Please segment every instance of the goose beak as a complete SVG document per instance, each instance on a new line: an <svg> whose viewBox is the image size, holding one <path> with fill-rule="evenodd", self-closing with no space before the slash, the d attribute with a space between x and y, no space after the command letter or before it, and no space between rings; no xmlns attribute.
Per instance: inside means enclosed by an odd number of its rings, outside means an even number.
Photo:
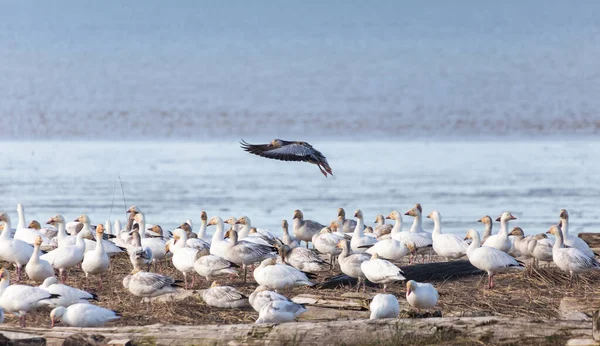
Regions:
<svg viewBox="0 0 600 346"><path fill-rule="evenodd" d="M478 219L478 220L475 221L481 223L483 222L482 219Z"/></svg>
<svg viewBox="0 0 600 346"><path fill-rule="evenodd" d="M499 217L494 221L500 222L501 221L501 217Z"/></svg>

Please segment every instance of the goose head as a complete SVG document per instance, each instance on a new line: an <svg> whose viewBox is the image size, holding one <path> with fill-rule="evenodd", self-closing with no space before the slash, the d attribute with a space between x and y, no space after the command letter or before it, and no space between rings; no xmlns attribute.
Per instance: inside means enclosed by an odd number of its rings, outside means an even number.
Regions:
<svg viewBox="0 0 600 346"><path fill-rule="evenodd" d="M105 231L104 225L102 224L98 224L96 227L96 233L101 236Z"/></svg>
<svg viewBox="0 0 600 346"><path fill-rule="evenodd" d="M479 233L475 230L473 229L469 229L467 232L465 237L464 240L479 238Z"/></svg>
<svg viewBox="0 0 600 346"><path fill-rule="evenodd" d="M221 218L218 216L213 216L209 221L206 226L217 225L223 222Z"/></svg>
<svg viewBox="0 0 600 346"><path fill-rule="evenodd" d="M354 216L355 218L359 218L362 219L363 217L363 212L359 209L358 208L355 212Z"/></svg>
<svg viewBox="0 0 600 346"><path fill-rule="evenodd" d="M10 218L8 214L4 212L3 212L1 213L0 214L0 222L10 223Z"/></svg>
<svg viewBox="0 0 600 346"><path fill-rule="evenodd" d="M250 220L247 216L243 216L239 218L235 223L236 224L248 225L250 224Z"/></svg>
<svg viewBox="0 0 600 346"><path fill-rule="evenodd" d="M208 220L207 215L208 214L204 211L202 211L200 215L200 217L202 221L206 221Z"/></svg>
<svg viewBox="0 0 600 346"><path fill-rule="evenodd" d="M60 306L53 309L50 314L51 322L51 327L54 327L56 322L60 322L61 319L64 314L67 310L65 307Z"/></svg>
<svg viewBox="0 0 600 346"><path fill-rule="evenodd" d="M385 218L387 219L398 220L402 218L400 213L398 211L394 210Z"/></svg>
<svg viewBox="0 0 600 346"><path fill-rule="evenodd" d="M535 240L547 239L548 238L546 234L544 233L538 233L540 234L536 234L533 238Z"/></svg>
<svg viewBox="0 0 600 346"><path fill-rule="evenodd" d="M374 253L373 253L370 260L374 260L379 258L379 256L376 252Z"/></svg>
<svg viewBox="0 0 600 346"><path fill-rule="evenodd" d="M256 227L251 227L249 233L250 234L254 234L258 232Z"/></svg>
<svg viewBox="0 0 600 346"><path fill-rule="evenodd" d="M337 244L336 247L339 248L344 249L348 249L349 247L349 241L345 239L341 239Z"/></svg>
<svg viewBox="0 0 600 346"><path fill-rule="evenodd" d="M217 287L221 285L216 281L213 281L210 287L211 288Z"/></svg>
<svg viewBox="0 0 600 346"><path fill-rule="evenodd" d="M441 216L439 212L437 211L433 211L427 215L427 218L433 219L435 221L439 221L441 218Z"/></svg>
<svg viewBox="0 0 600 346"><path fill-rule="evenodd" d="M269 287L268 287L264 285L258 285L260 286L256 287L255 292L261 292L269 290Z"/></svg>
<svg viewBox="0 0 600 346"><path fill-rule="evenodd" d="M509 234L509 235L513 235L519 237L524 237L524 233L522 229L523 228L518 227L514 227L510 233Z"/></svg>
<svg viewBox="0 0 600 346"><path fill-rule="evenodd" d="M135 214L134 215L134 221L139 223L143 221L145 222L145 218L143 213L139 212Z"/></svg>
<svg viewBox="0 0 600 346"><path fill-rule="evenodd" d="M288 224L287 220L282 220L282 229L287 230L288 228Z"/></svg>
<svg viewBox="0 0 600 346"><path fill-rule="evenodd" d="M62 215L60 214L56 214L56 215L50 218L46 223L47 224L53 225L58 224L64 224L64 219Z"/></svg>
<svg viewBox="0 0 600 346"><path fill-rule="evenodd" d="M373 228L370 226L368 226L364 231L364 233L373 233Z"/></svg>
<svg viewBox="0 0 600 346"><path fill-rule="evenodd" d="M137 206L133 205L127 209L126 213L131 213L135 215L136 214L140 213L141 211Z"/></svg>
<svg viewBox="0 0 600 346"><path fill-rule="evenodd" d="M193 232L192 231L192 227L186 222L185 222L178 227L187 233Z"/></svg>
<svg viewBox="0 0 600 346"><path fill-rule="evenodd" d="M345 215L346 216L344 208L338 208L338 218L345 219Z"/></svg>
<svg viewBox="0 0 600 346"><path fill-rule="evenodd" d="M161 226L159 225L153 225L152 227L148 228L148 230L153 232L157 234L161 237L163 236L163 230Z"/></svg>
<svg viewBox="0 0 600 346"><path fill-rule="evenodd" d="M299 210L294 210L293 215L293 219L297 219L302 220L303 218L303 213Z"/></svg>
<svg viewBox="0 0 600 346"><path fill-rule="evenodd" d="M408 295L416 289L416 282L413 280L409 280L406 285L407 289L407 293L406 294Z"/></svg>
<svg viewBox="0 0 600 346"><path fill-rule="evenodd" d="M491 225L492 223L492 218L488 215L486 215L476 221L482 223L485 225Z"/></svg>
<svg viewBox="0 0 600 346"><path fill-rule="evenodd" d="M517 218L513 216L510 212L505 212L496 219L496 221L498 221L503 222L511 220L516 220Z"/></svg>
<svg viewBox="0 0 600 346"><path fill-rule="evenodd" d="M330 227L324 227L324 229L323 227L319 233L320 234L332 233L332 231ZM337 225L336 226L337 228Z"/></svg>
<svg viewBox="0 0 600 346"><path fill-rule="evenodd" d="M331 230L329 231L336 232L338 229L338 225L337 221L334 220L333 222L332 220L328 228Z"/></svg>
<svg viewBox="0 0 600 346"><path fill-rule="evenodd" d="M22 204L20 203L18 204L17 205L17 212L21 214L24 212L24 208Z"/></svg>
<svg viewBox="0 0 600 346"><path fill-rule="evenodd" d="M237 221L237 219L233 216L230 217L226 220L223 222L230 225L235 225Z"/></svg>
<svg viewBox="0 0 600 346"><path fill-rule="evenodd" d="M35 240L34 241L34 245L39 246L41 245L43 241L42 240L41 236L36 236Z"/></svg>
<svg viewBox="0 0 600 346"><path fill-rule="evenodd" d="M552 225L548 231L545 233L550 234L551 234L555 236L562 236L562 231L560 227L561 226L556 225Z"/></svg>
<svg viewBox="0 0 600 346"><path fill-rule="evenodd" d="M385 219L383 215L380 214L376 216L375 224L376 223L381 224L385 223Z"/></svg>
<svg viewBox="0 0 600 346"><path fill-rule="evenodd" d="M86 223L89 224L90 222L90 221L89 217L85 214L81 214L78 218L73 221L80 222L86 224Z"/></svg>
<svg viewBox="0 0 600 346"><path fill-rule="evenodd" d="M563 219L567 220L569 219L569 215L566 209L561 209L559 216L561 220Z"/></svg>
<svg viewBox="0 0 600 346"><path fill-rule="evenodd" d="M28 228L38 230L42 229L40 223L36 220L32 220L27 227Z"/></svg>
<svg viewBox="0 0 600 346"><path fill-rule="evenodd" d="M412 216L414 217L421 216L422 212L422 208L420 204L418 202L416 205L404 214L405 215Z"/></svg>

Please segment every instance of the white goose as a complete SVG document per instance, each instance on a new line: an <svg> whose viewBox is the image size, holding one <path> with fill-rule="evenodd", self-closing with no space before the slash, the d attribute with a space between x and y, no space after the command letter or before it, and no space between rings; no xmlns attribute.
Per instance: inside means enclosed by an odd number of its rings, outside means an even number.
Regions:
<svg viewBox="0 0 600 346"><path fill-rule="evenodd" d="M4 212L0 214L0 223L3 223L4 227L0 236L0 259L7 262L14 264L17 269L17 278L14 282L19 282L21 275L22 267L27 264L33 253L34 249L31 245L21 240L11 238L11 224L10 217Z"/></svg>
<svg viewBox="0 0 600 346"><path fill-rule="evenodd" d="M563 232L558 225L554 225L546 232L549 234L553 234L556 238L552 252L553 252L553 261L560 269L569 273L570 275L570 283L572 283L573 276L575 276L580 273L600 269L600 263L592 256L587 255L585 252L578 248L573 247L569 248L565 248L564 243L564 237Z"/></svg>
<svg viewBox="0 0 600 346"><path fill-rule="evenodd" d="M428 310L434 308L439 298L439 295L437 291L434 286L428 283L420 283L413 280L409 280L406 285L407 287L406 295L406 299L410 306L419 310L424 309Z"/></svg>
<svg viewBox="0 0 600 346"><path fill-rule="evenodd" d="M325 261L317 254L312 250L300 247L292 248L284 244L276 244L275 246L278 250L282 263L286 263L299 270L310 273L316 273L328 270L330 269L330 264Z"/></svg>
<svg viewBox="0 0 600 346"><path fill-rule="evenodd" d="M43 282L47 278L54 277L54 270L50 263L44 260L40 259L40 252L39 250L42 243L42 238L38 236L34 242L34 250L30 259L25 268L25 270L30 280L37 282Z"/></svg>
<svg viewBox="0 0 600 346"><path fill-rule="evenodd" d="M356 227L357 222L354 220L345 218L345 212L344 208L338 208L338 215L337 220L339 232L344 233L352 233Z"/></svg>
<svg viewBox="0 0 600 346"><path fill-rule="evenodd" d="M233 275L238 276L237 269L239 266L221 257L214 255L207 255L199 257L194 263L193 267L197 274L203 277L209 282L211 278L224 275Z"/></svg>
<svg viewBox="0 0 600 346"><path fill-rule="evenodd" d="M384 259L380 259L377 253L372 255L371 260L363 261L361 264L361 269L366 278L370 281L377 284L383 284L383 291L386 292L387 284L407 279L402 275L403 271L392 263Z"/></svg>
<svg viewBox="0 0 600 346"><path fill-rule="evenodd" d="M99 242L96 240L94 238L95 231L92 229L90 219L86 214L82 214L79 218L75 220L83 224L83 226L79 233L84 233L84 238L85 250L86 252L95 250L96 247ZM117 254L125 251L125 249L118 246L114 243L105 239L101 240L105 251L109 256L113 256ZM71 240L67 240L67 242L71 242L71 245L75 243L77 238L75 236L75 241Z"/></svg>
<svg viewBox="0 0 600 346"><path fill-rule="evenodd" d="M513 269L523 270L524 268L519 262L505 252L492 247L481 246L479 234L476 230L471 229L467 233L465 239L473 239L467 250L467 255L471 264L479 269L487 272L489 277L488 284L488 288L492 289L494 285L493 278L496 273L501 273Z"/></svg>
<svg viewBox="0 0 600 346"><path fill-rule="evenodd" d="M325 227L325 226L315 221L309 220L304 220L303 213L299 210L294 210L293 217L293 234L298 240L306 242L306 246L308 249L308 243L312 241L312 237Z"/></svg>
<svg viewBox="0 0 600 346"><path fill-rule="evenodd" d="M132 294L139 297L156 297L165 294L177 292L177 288L178 286L173 278L155 273L145 272L137 270L133 270L131 274L126 276L123 280L123 287L127 289Z"/></svg>
<svg viewBox="0 0 600 346"><path fill-rule="evenodd" d="M376 225L374 231L375 236L378 238L386 234L392 233L391 232L393 228L393 225L389 224L385 224L386 217L385 219L384 216L380 214L376 216L376 220L375 221Z"/></svg>
<svg viewBox="0 0 600 346"><path fill-rule="evenodd" d="M87 287L89 275L99 275L99 287L101 291L103 287L102 282L103 274L108 270L110 263L109 257L104 248L104 242L102 241L104 232L104 227L102 224L98 224L96 228L96 240L97 244L94 250L85 253L81 265L81 267L85 274Z"/></svg>
<svg viewBox="0 0 600 346"><path fill-rule="evenodd" d="M64 283L67 279L67 271L68 269L77 265L83 261L85 250L84 236L88 236L88 232L80 231L77 236L75 245L64 246L60 247L41 256L41 259L48 261L54 268L59 270L61 279ZM77 220L83 220L85 215L81 215ZM53 218L48 222L59 222Z"/></svg>
<svg viewBox="0 0 600 346"><path fill-rule="evenodd" d="M481 240L484 244L488 237L492 235L493 222L492 218L488 215L486 215L476 221L484 224L485 228Z"/></svg>
<svg viewBox="0 0 600 346"><path fill-rule="evenodd" d="M564 245L574 248L577 248L584 252L588 256L593 257L595 256L594 252L590 249L589 245L579 237L569 234L569 215L566 209L561 209L560 216L560 221L559 226L563 233L563 237Z"/></svg>
<svg viewBox="0 0 600 346"><path fill-rule="evenodd" d="M262 261L267 258L276 257L276 249L270 246L244 241L238 241L237 231L233 230L227 231L230 235L230 240L227 244L224 255L224 258L244 268L244 282L246 282L247 272L247 266Z"/></svg>
<svg viewBox="0 0 600 346"><path fill-rule="evenodd" d="M56 322L60 321L65 324L72 327L96 327L103 326L105 323L119 319L120 315L110 310L97 306L89 304L75 304L68 307L58 307L53 309L50 314L51 322L51 327L54 327Z"/></svg>
<svg viewBox="0 0 600 346"><path fill-rule="evenodd" d="M180 229L176 229L173 236L174 242L173 246L167 246L169 250L173 253L172 262L175 268L183 274L184 280L184 289L193 288L195 282L194 267L195 262L199 256L199 250L191 248L186 246L187 237L186 232ZM188 287L187 278L188 273L191 273L192 279L191 287Z"/></svg>
<svg viewBox="0 0 600 346"><path fill-rule="evenodd" d="M32 220L27 227L27 228L35 230L39 232L48 238L50 242L54 245L53 241L52 243L52 238L56 236L58 232L57 228L52 227L48 227L42 228L41 224L36 220Z"/></svg>
<svg viewBox="0 0 600 346"><path fill-rule="evenodd" d="M441 214L437 211L433 211L426 217L432 219L434 222L434 228L432 233L433 249L437 254L447 259L457 259L466 255L468 244L460 237L454 234L442 234L441 229Z"/></svg>
<svg viewBox="0 0 600 346"><path fill-rule="evenodd" d="M202 239L198 238L197 234L192 231L192 227L188 223L184 223L179 226L180 229L184 231L187 239L186 242L186 247L191 248L198 250L200 255L208 255L210 252L210 244ZM193 234L193 238L189 237Z"/></svg>
<svg viewBox="0 0 600 346"><path fill-rule="evenodd" d="M26 225L23 205L19 203L17 206L18 220L16 231L14 235L14 239L21 240L31 245L34 243L37 236L41 236L44 245L48 247L51 243L50 239L45 235L39 231L35 229L27 227Z"/></svg>
<svg viewBox="0 0 600 346"><path fill-rule="evenodd" d="M48 305L49 303L48 299L54 298L57 296L37 287L22 285L10 285L10 276L8 270L4 269L0 269L0 306L4 312L12 313L19 316L19 319L21 327L26 327L25 317L28 311L33 310L44 305Z"/></svg>
<svg viewBox="0 0 600 346"><path fill-rule="evenodd" d="M423 230L422 225L422 209L421 205L417 203L414 207L404 214L406 215L414 217L414 219L409 232L420 236L427 240L427 245L423 247L419 245L419 243L415 241L414 242L417 246L417 251L422 257L422 261L425 262L425 254L429 254L429 260L431 260L432 249L431 247L433 243L432 234Z"/></svg>
<svg viewBox="0 0 600 346"><path fill-rule="evenodd" d="M96 294L91 293L69 286L59 283L57 278L53 276L48 278L38 287L46 291L51 294L54 294L56 297L49 300L50 302L49 306L54 307L62 306L67 307L74 304L81 304L79 303L87 304L91 300L98 300Z"/></svg>
<svg viewBox="0 0 600 346"><path fill-rule="evenodd" d="M371 256L367 254L363 253L359 253L353 254L351 248L349 240L343 239L338 242L337 246L343 250L338 257L338 261L342 272L347 275L358 280L357 291L360 289L361 283L364 283L363 292L366 291L366 283L364 282L366 277L361 268L362 263L369 260Z"/></svg>
<svg viewBox="0 0 600 346"><path fill-rule="evenodd" d="M543 234L538 234L528 241L528 250L529 254L533 257L535 261L552 262L553 260L553 243L549 242L546 235L542 233Z"/></svg>
<svg viewBox="0 0 600 346"><path fill-rule="evenodd" d="M214 281L209 289L202 291L202 297L206 304L210 306L222 308L241 308L249 305L248 297L233 287L229 286L220 286L217 281Z"/></svg>
<svg viewBox="0 0 600 346"><path fill-rule="evenodd" d="M373 298L369 306L371 320L376 319L393 318L397 318L399 313L400 309L399 303L396 297L392 294L376 294Z"/></svg>
<svg viewBox="0 0 600 346"><path fill-rule="evenodd" d="M167 251L166 248L166 242L161 238L149 238L145 236L145 231L147 226L145 220L145 215L141 212L137 212L134 217L134 221L138 223L140 232L141 244L142 247L148 247L152 252L152 260L156 269L157 263L165 259Z"/></svg>
<svg viewBox="0 0 600 346"><path fill-rule="evenodd" d="M229 239L225 239L224 223L222 219L217 216L213 216L210 220L206 226L216 225L216 230L213 234L211 242L210 254L218 256L224 258L225 250L228 247Z"/></svg>
<svg viewBox="0 0 600 346"><path fill-rule="evenodd" d="M423 252L431 249L432 245L432 240L428 235L415 232L405 231L402 230L403 224L402 214L395 210L394 209L386 218L394 220L395 222L394 226L391 232L391 238L403 243L407 246L410 244L419 251ZM409 260L411 263L416 257L416 252L411 250L413 254ZM384 255L383 251L380 255L385 258L392 255L388 253ZM417 221L417 218L414 219L413 227ZM368 251L372 254L374 252ZM395 255L399 257L399 254Z"/></svg>
<svg viewBox="0 0 600 346"><path fill-rule="evenodd" d="M282 231L283 229L282 237L281 239L283 243L293 249L300 246L300 242L294 237L289 235L288 224L287 220L282 220ZM313 238L313 246L315 246L314 243L314 235Z"/></svg>
<svg viewBox="0 0 600 346"><path fill-rule="evenodd" d="M327 254L329 259L330 267L333 268L334 264L335 256L337 256L343 251L337 245L341 240L345 239L345 237L336 233L333 233L331 229L327 227L325 227L317 234L312 238L313 245L320 253Z"/></svg>
<svg viewBox="0 0 600 346"><path fill-rule="evenodd" d="M259 316L255 323L259 324L262 323L279 323L294 322L296 318L308 310L303 305L295 303L291 301L276 300L268 303L262 307L259 313Z"/></svg>
<svg viewBox="0 0 600 346"><path fill-rule="evenodd" d="M134 269L142 270L147 268L147 271L150 271L150 266L153 262L153 255L152 250L148 247L143 247L141 244L141 237L139 232L139 228L138 224L135 224L131 232L131 244L129 244L127 248L128 250L130 261ZM154 262L155 266L155 272L156 270L156 262Z"/></svg>
<svg viewBox="0 0 600 346"><path fill-rule="evenodd" d="M198 238L203 240L209 243L210 245L211 237L207 235L207 226L208 222L207 213L204 211L202 211L200 216L201 220L201 224L198 233Z"/></svg>
<svg viewBox="0 0 600 346"><path fill-rule="evenodd" d="M494 235L490 235L482 245L485 247L491 247L507 253L511 250L511 242L508 235L509 220L517 220L510 212L505 212L495 220L501 222L500 232Z"/></svg>
<svg viewBox="0 0 600 346"><path fill-rule="evenodd" d="M306 274L291 266L284 264L278 264L275 258L267 258L261 262L260 266L254 270L253 275L258 284L272 288L276 290L281 290L291 288L297 286L313 286L314 284L310 282Z"/></svg>
<svg viewBox="0 0 600 346"><path fill-rule="evenodd" d="M524 232L521 227L514 227L508 235L514 237L513 245L515 249L520 255L523 258L528 259L532 257L528 248L529 243L532 237L529 236L525 237Z"/></svg>
<svg viewBox="0 0 600 346"><path fill-rule="evenodd" d="M249 299L249 304L253 307L255 311L260 312L261 308L265 305L272 301L280 300L283 301L290 301L288 298L274 291L270 291L268 287L260 285L250 294Z"/></svg>
<svg viewBox="0 0 600 346"><path fill-rule="evenodd" d="M267 231L262 229L260 230L252 226L250 218L246 216L243 216L236 220L236 225L241 225L241 229L239 230L238 237L240 240L244 240L264 245L271 246L276 243L276 241L272 234Z"/></svg>
<svg viewBox="0 0 600 346"><path fill-rule="evenodd" d="M357 224L354 230L351 241L351 248L354 253L362 253L367 249L363 246L369 246L375 244L378 240L376 238L367 236L364 234L364 220L362 211L360 209L355 212L354 217L356 218Z"/></svg>

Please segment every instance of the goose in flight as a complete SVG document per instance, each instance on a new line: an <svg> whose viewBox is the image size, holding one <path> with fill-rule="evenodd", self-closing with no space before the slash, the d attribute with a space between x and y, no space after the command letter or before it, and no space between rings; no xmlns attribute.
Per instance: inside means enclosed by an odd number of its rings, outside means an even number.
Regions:
<svg viewBox="0 0 600 346"><path fill-rule="evenodd" d="M242 139L241 143L241 148L250 153L267 158L285 161L300 161L312 163L317 165L326 178L328 174L333 175L332 170L327 161L326 157L319 151L312 147L309 143L300 141L287 141L279 139L274 139L268 144L249 144Z"/></svg>

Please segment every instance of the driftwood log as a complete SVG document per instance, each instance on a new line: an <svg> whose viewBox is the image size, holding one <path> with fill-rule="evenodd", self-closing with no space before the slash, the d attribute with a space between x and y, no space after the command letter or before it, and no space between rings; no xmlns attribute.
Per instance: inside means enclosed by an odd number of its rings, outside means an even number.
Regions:
<svg viewBox="0 0 600 346"><path fill-rule="evenodd" d="M534 345L546 343L551 339L556 344L564 344L571 338L592 339L592 321L545 321L504 317L468 317L460 318L359 320L324 322L314 323L310 322L288 323L277 325L266 324L179 326L154 325L138 327L98 328L67 328L41 329L0 326L0 333L12 340L39 338L45 339L47 345L62 345L67 340L100 340L104 344L114 344L117 339L119 344L125 344L129 341L135 345L259 345L267 344L278 345L286 344L301 345L343 345L444 344L467 344L465 343Z"/></svg>
<svg viewBox="0 0 600 346"><path fill-rule="evenodd" d="M421 264L416 264L408 266L403 266L399 267L404 271L404 276L409 280L414 280L418 282L438 282L457 279L465 276L480 275L484 273L475 267L467 260L459 260L447 262L437 262ZM357 279L342 274L327 279L322 283L315 286L318 288L326 288L331 289L346 285L357 285ZM378 286L367 281L368 286L376 287Z"/></svg>
<svg viewBox="0 0 600 346"><path fill-rule="evenodd" d="M579 233L578 236L587 243L590 248L600 248L600 233Z"/></svg>

